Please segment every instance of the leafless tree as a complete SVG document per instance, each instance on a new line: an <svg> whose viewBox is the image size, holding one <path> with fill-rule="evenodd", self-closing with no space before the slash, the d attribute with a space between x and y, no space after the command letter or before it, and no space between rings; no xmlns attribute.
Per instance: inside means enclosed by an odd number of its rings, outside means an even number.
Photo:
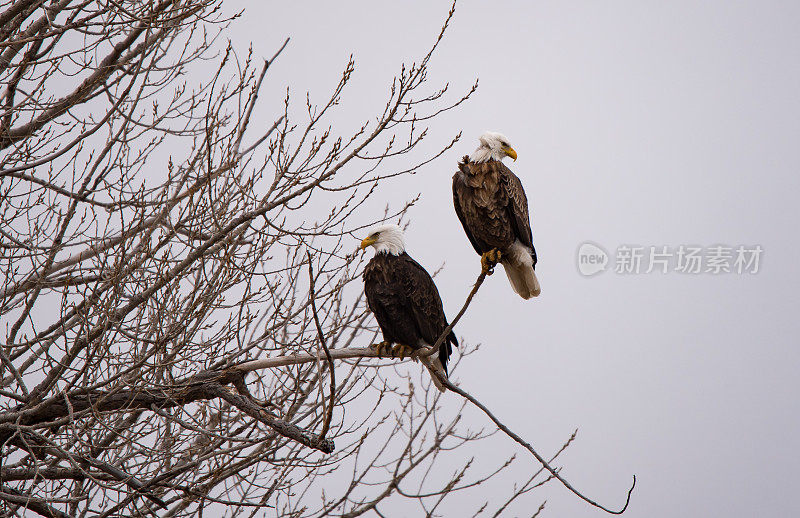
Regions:
<svg viewBox="0 0 800 518"><path fill-rule="evenodd" d="M236 16L225 17L220 0L157 1L15 0L0 8L0 265L4 279L0 301L4 339L0 352L0 510L7 515L33 513L45 516L182 516L203 513L252 516L264 509L281 516L385 516L388 508L414 506L410 514L441 515L453 495L478 488L510 466L512 455L490 467L473 465L474 445L498 431L467 425L459 415L467 399L447 400L419 372L389 359L375 359L369 344L378 341L378 331L364 304L360 276L364 257L355 253L354 234L377 221L361 207L391 177L415 172L452 147L458 136L428 156L419 153L429 119L466 101L477 85L452 98L447 88L431 89L426 82L429 61L453 14L452 9L431 49L418 63L403 67L391 82L384 110L352 134L339 135L334 126L340 97L355 70L352 58L329 97L320 104L307 99L301 117L290 97L267 101L276 115L266 123L251 118L267 70L286 44L261 65L252 55L237 53L223 37ZM474 516L499 516L508 506L557 474L548 464L509 490L506 497L475 507ZM399 222L414 199L381 216Z"/></svg>

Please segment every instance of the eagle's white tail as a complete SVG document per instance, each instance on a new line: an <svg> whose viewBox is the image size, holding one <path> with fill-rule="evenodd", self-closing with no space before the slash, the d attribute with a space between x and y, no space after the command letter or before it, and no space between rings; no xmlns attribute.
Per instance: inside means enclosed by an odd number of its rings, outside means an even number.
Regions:
<svg viewBox="0 0 800 518"><path fill-rule="evenodd" d="M501 262L503 266L514 291L525 299L538 296L541 291L540 285L534 269L531 254L529 250L518 241L513 244L511 249Z"/></svg>
<svg viewBox="0 0 800 518"><path fill-rule="evenodd" d="M446 379L447 375L441 362L437 356L435 356L419 358L429 371L434 384L441 392L445 392L446 390L445 386L441 383L435 373L438 373Z"/></svg>

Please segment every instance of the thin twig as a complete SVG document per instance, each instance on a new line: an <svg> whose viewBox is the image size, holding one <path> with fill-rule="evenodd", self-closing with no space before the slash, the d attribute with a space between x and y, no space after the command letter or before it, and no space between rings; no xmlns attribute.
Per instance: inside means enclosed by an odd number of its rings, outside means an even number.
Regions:
<svg viewBox="0 0 800 518"><path fill-rule="evenodd" d="M257 146L266 136L260 140L243 153L239 153L240 144L245 131L248 126L252 112L257 100L261 85L269 67L286 47L290 38L287 37L283 44L271 58L265 61L258 79L252 91L253 93L239 128L238 134L234 143L233 151L234 156L242 157ZM267 136L281 123L282 117L275 124L273 128L268 131Z"/></svg>
<svg viewBox="0 0 800 518"><path fill-rule="evenodd" d="M633 479L633 483L628 491L625 503L621 509L617 510L613 510L606 507L587 497L576 489L553 468L531 445L511 430L504 424L484 405L470 394L455 385L438 373L440 382L445 385L448 389L462 396L480 409L494 422L497 427L519 444L526 448L542 465L555 478L565 487L578 497L591 505L611 514L622 514L627 508L629 504L631 495L636 483L636 478L634 474Z"/></svg>
<svg viewBox="0 0 800 518"><path fill-rule="evenodd" d="M26 385L23 380L21 375L14 365L11 360L6 353L4 349L0 345L0 360L5 368L9 370L13 376L16 381L18 386L25 396L29 396L29 392Z"/></svg>
<svg viewBox="0 0 800 518"><path fill-rule="evenodd" d="M330 374L330 394L328 407L318 439L319 442L324 441L331 422L336 390L335 373L333 359L330 351L327 345L323 330L319 319L315 301L314 274L310 252L307 251L309 278L310 280L309 295L314 321L318 334L320 343L325 353L329 368Z"/></svg>

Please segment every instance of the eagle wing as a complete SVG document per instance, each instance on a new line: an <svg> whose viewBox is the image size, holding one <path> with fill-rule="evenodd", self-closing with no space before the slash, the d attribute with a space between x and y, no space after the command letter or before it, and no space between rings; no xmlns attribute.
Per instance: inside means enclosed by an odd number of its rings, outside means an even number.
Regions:
<svg viewBox="0 0 800 518"><path fill-rule="evenodd" d="M426 343L433 345L448 324L444 313L442 300L434 281L425 269L409 256L406 256L405 266L403 270L404 276L403 283L409 307L413 313L421 336Z"/></svg>
<svg viewBox="0 0 800 518"><path fill-rule="evenodd" d="M433 280L426 270L409 256L406 256L409 264L406 287L408 299L415 316L422 337L427 344L433 346L448 325L441 298L437 288ZM438 357L446 375L448 371L447 364L452 351L452 345L459 346L455 334L452 329L439 347Z"/></svg>
<svg viewBox="0 0 800 518"><path fill-rule="evenodd" d="M519 178L508 168L501 163L501 183L508 199L508 215L515 234L522 244L533 249L532 234L530 223L528 204L527 197L521 182Z"/></svg>

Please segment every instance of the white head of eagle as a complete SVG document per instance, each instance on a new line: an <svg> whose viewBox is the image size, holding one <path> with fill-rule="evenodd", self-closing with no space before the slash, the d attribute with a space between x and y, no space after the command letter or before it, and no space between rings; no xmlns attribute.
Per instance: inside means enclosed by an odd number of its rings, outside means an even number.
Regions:
<svg viewBox="0 0 800 518"><path fill-rule="evenodd" d="M360 247L362 251L369 246L373 246L376 250L376 253L388 253L397 256L401 254L405 251L404 233L400 226L393 224L386 224L372 228L368 237L362 240Z"/></svg>
<svg viewBox="0 0 800 518"><path fill-rule="evenodd" d="M502 161L507 155L516 161L517 153L511 146L507 138L500 133L487 131L479 139L480 145L469 158L470 162L481 163L491 160Z"/></svg>

